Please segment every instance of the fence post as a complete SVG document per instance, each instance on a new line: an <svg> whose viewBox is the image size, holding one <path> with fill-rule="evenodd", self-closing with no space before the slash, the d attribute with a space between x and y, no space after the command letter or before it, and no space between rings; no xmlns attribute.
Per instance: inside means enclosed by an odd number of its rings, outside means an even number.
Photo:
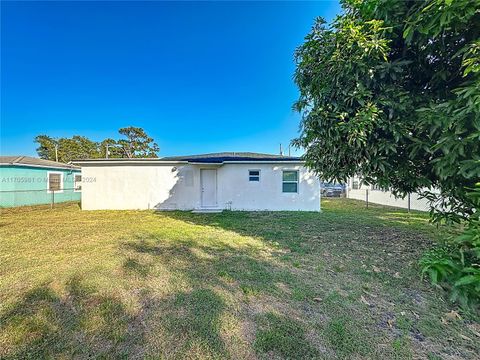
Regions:
<svg viewBox="0 0 480 360"><path fill-rule="evenodd" d="M51 209L53 209L54 205L54 200L55 202L54 196L54 192L56 191L52 190L51 206Z"/></svg>
<svg viewBox="0 0 480 360"><path fill-rule="evenodd" d="M410 213L411 205L411 195L412 194L408 193L408 213Z"/></svg>
<svg viewBox="0 0 480 360"><path fill-rule="evenodd" d="M368 199L368 194L369 196L368 189L366 189L366 208L368 209L369 204Z"/></svg>

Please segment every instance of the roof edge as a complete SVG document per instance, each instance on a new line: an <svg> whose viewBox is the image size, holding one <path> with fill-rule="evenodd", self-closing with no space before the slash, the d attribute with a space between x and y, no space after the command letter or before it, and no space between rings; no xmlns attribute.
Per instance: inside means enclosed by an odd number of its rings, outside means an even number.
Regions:
<svg viewBox="0 0 480 360"><path fill-rule="evenodd" d="M183 161L166 160L156 159L97 159L75 160L70 163L81 165L82 166L100 164L106 165L125 164L144 164L185 165L189 164L194 165L212 165L235 164L304 164L306 161L299 159L286 159L282 160L278 159L266 160L256 160L224 161L220 162L216 161Z"/></svg>
<svg viewBox="0 0 480 360"><path fill-rule="evenodd" d="M61 165L57 166L53 165L46 165L30 164L18 163L4 162L0 162L0 166L5 166L24 167L43 168L47 169L51 168L53 169L74 170L80 170L82 169L78 166L71 164L73 165Z"/></svg>
<svg viewBox="0 0 480 360"><path fill-rule="evenodd" d="M163 164L161 163L168 164L188 164L188 161L174 161L162 160L158 158L146 159L137 158L135 159L121 158L123 159L94 159L76 160L72 160L71 163L80 165L85 164L123 164L128 163L143 164L150 163Z"/></svg>
<svg viewBox="0 0 480 360"><path fill-rule="evenodd" d="M277 164L300 163L305 163L305 161L300 159L287 159L283 160L279 159L277 160L273 159L271 160L261 160L257 161L253 160L249 161L250 160L232 161L225 161L221 163L226 164L259 164L265 163L263 164L273 163Z"/></svg>

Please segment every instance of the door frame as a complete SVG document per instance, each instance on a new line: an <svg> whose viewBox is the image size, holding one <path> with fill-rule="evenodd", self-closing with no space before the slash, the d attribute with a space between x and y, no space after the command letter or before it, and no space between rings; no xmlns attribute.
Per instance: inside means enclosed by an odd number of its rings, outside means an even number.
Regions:
<svg viewBox="0 0 480 360"><path fill-rule="evenodd" d="M203 208L210 208L217 207L218 205L218 173L217 168L210 168L204 167L206 168L200 168L200 206ZM204 205L203 202L203 182L204 182L203 178L202 173L204 170L208 170L215 171L215 184L214 191L215 189L214 195L215 193L214 205Z"/></svg>

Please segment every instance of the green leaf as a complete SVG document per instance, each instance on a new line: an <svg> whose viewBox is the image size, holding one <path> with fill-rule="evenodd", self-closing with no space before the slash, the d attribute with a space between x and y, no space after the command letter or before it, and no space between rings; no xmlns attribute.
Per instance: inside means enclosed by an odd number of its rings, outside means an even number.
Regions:
<svg viewBox="0 0 480 360"><path fill-rule="evenodd" d="M457 281L456 281L454 285L457 286L463 286L472 284L478 282L480 282L480 276L478 275L468 275L461 278Z"/></svg>

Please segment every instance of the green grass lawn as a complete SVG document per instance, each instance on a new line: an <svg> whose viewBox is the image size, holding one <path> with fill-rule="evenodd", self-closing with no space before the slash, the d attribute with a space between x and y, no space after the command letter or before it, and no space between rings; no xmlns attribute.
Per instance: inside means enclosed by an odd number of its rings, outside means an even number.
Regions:
<svg viewBox="0 0 480 360"><path fill-rule="evenodd" d="M323 213L269 212L225 212L221 214L194 214L185 212L121 211L81 211L76 203L60 206L52 210L45 208L2 210L0 226L0 358L199 358L266 358L302 358L393 359L413 358L446 359L475 358L480 351L480 327L472 315L458 314L439 289L433 288L419 277L418 258L444 231L429 224L427 215L377 206L366 210L363 203L345 200L323 200Z"/></svg>

